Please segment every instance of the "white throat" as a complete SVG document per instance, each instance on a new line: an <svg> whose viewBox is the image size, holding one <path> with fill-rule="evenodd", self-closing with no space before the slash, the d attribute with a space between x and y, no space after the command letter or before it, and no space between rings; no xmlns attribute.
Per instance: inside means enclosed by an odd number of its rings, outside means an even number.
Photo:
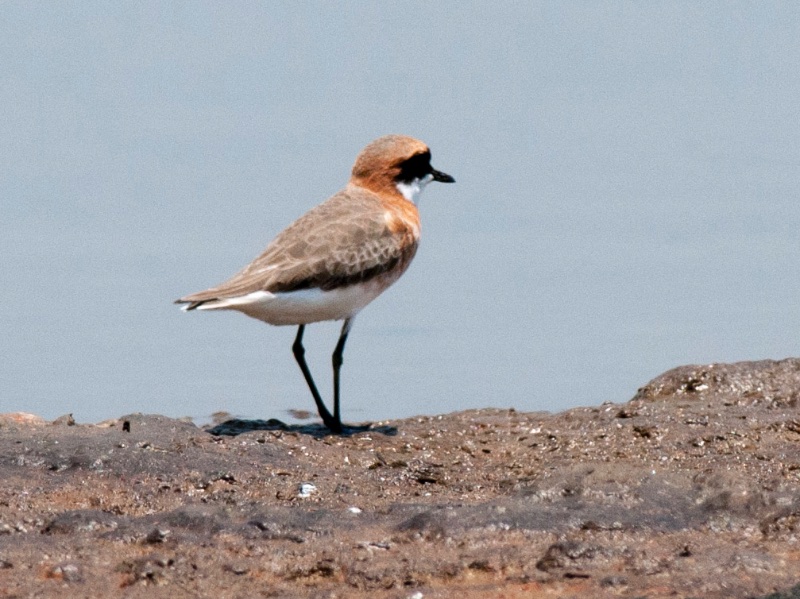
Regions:
<svg viewBox="0 0 800 599"><path fill-rule="evenodd" d="M433 180L433 174L428 174L421 178L416 178L409 182L400 182L396 183L396 186L401 195L407 200L416 204L421 193L428 183Z"/></svg>

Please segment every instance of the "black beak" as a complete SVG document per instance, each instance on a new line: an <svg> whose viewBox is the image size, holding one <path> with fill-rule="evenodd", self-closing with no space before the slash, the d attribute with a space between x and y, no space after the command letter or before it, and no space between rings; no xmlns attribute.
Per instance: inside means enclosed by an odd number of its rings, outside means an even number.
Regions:
<svg viewBox="0 0 800 599"><path fill-rule="evenodd" d="M445 173L432 169L431 172L434 181L445 183L454 183L455 179L451 176Z"/></svg>

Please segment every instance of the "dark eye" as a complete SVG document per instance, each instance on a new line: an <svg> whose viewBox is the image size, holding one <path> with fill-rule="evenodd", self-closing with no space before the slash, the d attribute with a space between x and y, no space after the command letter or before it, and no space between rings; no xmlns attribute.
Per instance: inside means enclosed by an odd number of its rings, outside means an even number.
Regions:
<svg viewBox="0 0 800 599"><path fill-rule="evenodd" d="M432 168L430 164L431 157L430 152L426 152L417 154L399 164L400 172L395 180L408 183L416 179L421 179L432 172Z"/></svg>

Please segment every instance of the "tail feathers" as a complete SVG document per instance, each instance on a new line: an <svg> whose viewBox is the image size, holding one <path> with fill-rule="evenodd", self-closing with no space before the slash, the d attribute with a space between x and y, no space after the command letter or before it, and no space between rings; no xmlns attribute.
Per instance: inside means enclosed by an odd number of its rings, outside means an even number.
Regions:
<svg viewBox="0 0 800 599"><path fill-rule="evenodd" d="M185 304L180 308L184 311L201 310L232 309L242 310L246 312L246 308L253 305L259 305L266 300L275 297L272 293L261 291L257 291L243 295L231 297L206 297L195 299L190 295L175 301L178 304Z"/></svg>
<svg viewBox="0 0 800 599"><path fill-rule="evenodd" d="M181 310L186 312L194 310L201 307L208 302L216 300L208 300L194 301L182 299L179 299L174 302L176 304L184 304L181 306Z"/></svg>

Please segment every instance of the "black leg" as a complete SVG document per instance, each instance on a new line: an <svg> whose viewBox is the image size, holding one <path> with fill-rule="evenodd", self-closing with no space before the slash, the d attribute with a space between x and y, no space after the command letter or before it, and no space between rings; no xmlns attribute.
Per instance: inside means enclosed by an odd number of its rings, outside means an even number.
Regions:
<svg viewBox="0 0 800 599"><path fill-rule="evenodd" d="M337 422L341 422L340 415L340 370L343 363L343 351L352 323L352 318L347 318L344 323L341 331L340 336L332 356L333 372L334 398L334 418Z"/></svg>
<svg viewBox="0 0 800 599"><path fill-rule="evenodd" d="M305 325L299 325L297 335L292 348L295 358L302 372L312 394L320 416L327 427L335 432L342 432L342 427L338 412L338 403L336 410L336 417L332 416L323 402L315 384L312 376L304 357L305 350L302 344L302 339Z"/></svg>

